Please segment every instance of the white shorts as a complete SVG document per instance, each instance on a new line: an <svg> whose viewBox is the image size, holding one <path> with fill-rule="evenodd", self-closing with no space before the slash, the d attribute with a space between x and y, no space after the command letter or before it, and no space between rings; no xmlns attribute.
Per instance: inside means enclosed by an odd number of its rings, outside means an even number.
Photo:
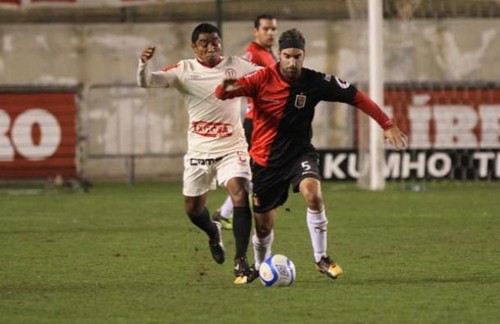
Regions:
<svg viewBox="0 0 500 324"><path fill-rule="evenodd" d="M183 196L194 197L200 196L208 191L216 189L217 184L225 186L230 179L238 177L251 180L251 174L249 162L250 158L247 152L243 151L239 151L215 158L207 158L207 154L191 153L187 153L184 158L183 191Z"/></svg>

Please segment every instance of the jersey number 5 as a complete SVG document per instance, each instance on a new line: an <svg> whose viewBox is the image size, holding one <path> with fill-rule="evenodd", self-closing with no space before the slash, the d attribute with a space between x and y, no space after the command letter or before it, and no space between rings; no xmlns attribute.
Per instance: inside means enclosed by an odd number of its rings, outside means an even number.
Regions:
<svg viewBox="0 0 500 324"><path fill-rule="evenodd" d="M311 166L310 166L308 161L303 161L305 162L301 162L301 164L303 171L307 171L311 170Z"/></svg>

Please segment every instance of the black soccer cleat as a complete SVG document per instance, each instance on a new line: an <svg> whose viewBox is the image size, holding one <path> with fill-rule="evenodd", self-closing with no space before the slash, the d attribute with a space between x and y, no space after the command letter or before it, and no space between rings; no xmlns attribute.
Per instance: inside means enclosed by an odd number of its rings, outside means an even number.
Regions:
<svg viewBox="0 0 500 324"><path fill-rule="evenodd" d="M220 223L216 222L212 222L216 225L217 229L217 233L214 237L210 237L209 242L209 246L211 254L214 260L219 264L220 264L224 263L225 259L225 252L222 240L222 234L221 227Z"/></svg>
<svg viewBox="0 0 500 324"><path fill-rule="evenodd" d="M235 277L236 277L234 281L235 284L248 284L252 282L257 278L259 277L259 271L253 266L255 265L249 266L247 261L246 258L240 258L235 260L235 264L234 271Z"/></svg>
<svg viewBox="0 0 500 324"><path fill-rule="evenodd" d="M235 277L236 277L234 281L235 284L243 284L248 283L248 275L250 271L250 268L247 261L246 257L243 257L235 259L234 272Z"/></svg>
<svg viewBox="0 0 500 324"><path fill-rule="evenodd" d="M247 275L247 283L251 283L252 282L259 277L259 272L255 267L255 265L251 265L253 266L250 266L249 271Z"/></svg>

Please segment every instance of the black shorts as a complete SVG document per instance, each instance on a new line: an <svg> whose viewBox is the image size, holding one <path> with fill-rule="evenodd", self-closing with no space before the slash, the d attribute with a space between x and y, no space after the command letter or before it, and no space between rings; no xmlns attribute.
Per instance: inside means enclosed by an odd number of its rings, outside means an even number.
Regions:
<svg viewBox="0 0 500 324"><path fill-rule="evenodd" d="M314 178L320 180L320 176L318 164L318 154L313 151L304 154L293 160L287 164L278 168L269 168L263 167L253 162L251 163L253 190L253 211L257 213L263 213L282 205L286 202L290 185L292 185L294 192L299 192L299 186L301 181L306 178Z"/></svg>
<svg viewBox="0 0 500 324"><path fill-rule="evenodd" d="M246 140L248 145L248 151L250 151L251 145L251 137L253 129L253 120L248 118L245 118L243 122L243 126L245 133Z"/></svg>

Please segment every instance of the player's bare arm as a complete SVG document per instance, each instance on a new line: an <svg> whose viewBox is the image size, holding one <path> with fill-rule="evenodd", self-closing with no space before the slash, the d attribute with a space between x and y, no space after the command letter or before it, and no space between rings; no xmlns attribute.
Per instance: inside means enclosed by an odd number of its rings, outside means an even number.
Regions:
<svg viewBox="0 0 500 324"><path fill-rule="evenodd" d="M144 49L141 53L140 58L141 62L145 63L151 59L154 55L156 48L157 47L152 45Z"/></svg>
<svg viewBox="0 0 500 324"><path fill-rule="evenodd" d="M402 150L407 148L408 143L408 139L406 135L395 125L394 126L384 131L384 136L387 142L394 148L398 150Z"/></svg>

